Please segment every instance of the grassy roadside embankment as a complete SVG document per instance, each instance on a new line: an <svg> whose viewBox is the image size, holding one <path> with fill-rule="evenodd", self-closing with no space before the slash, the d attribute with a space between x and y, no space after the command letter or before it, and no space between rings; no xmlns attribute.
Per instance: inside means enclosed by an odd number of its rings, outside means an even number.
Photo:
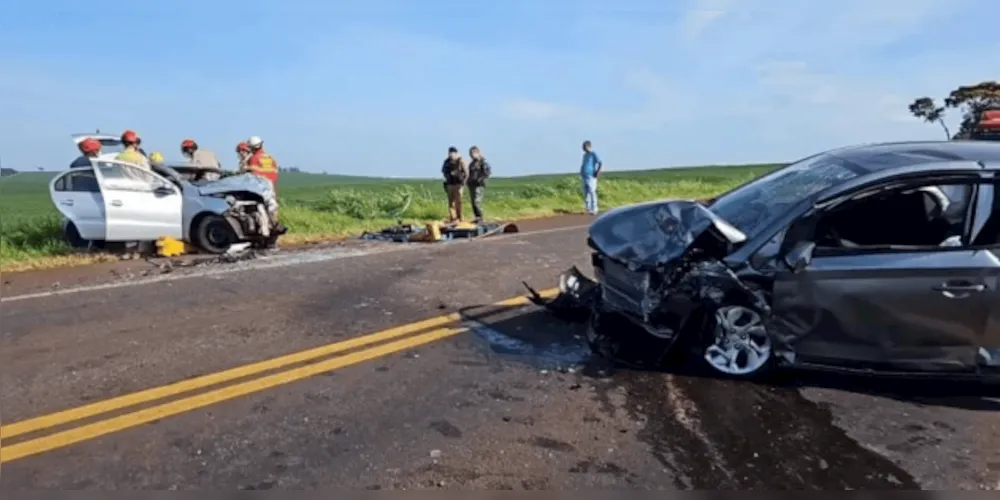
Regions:
<svg viewBox="0 0 1000 500"><path fill-rule="evenodd" d="M447 214L446 199L440 181L364 178L302 173L284 173L279 186L279 200L282 206L282 219L291 229L282 241L291 244L342 238L395 224L399 220L415 223L444 219ZM61 241L59 217L48 196L48 182L54 173L25 173L0 180L0 272L48 268L111 260L116 257L106 254L76 254ZM742 166L678 168L644 171L610 172L603 176L599 187L601 210L632 203L665 198L707 197L730 188L771 170L778 165L746 165ZM576 175L545 175L514 178L498 178L491 181L486 194L485 207L487 219L512 220L583 211L579 183ZM466 211L471 217L471 209L466 199Z"/></svg>

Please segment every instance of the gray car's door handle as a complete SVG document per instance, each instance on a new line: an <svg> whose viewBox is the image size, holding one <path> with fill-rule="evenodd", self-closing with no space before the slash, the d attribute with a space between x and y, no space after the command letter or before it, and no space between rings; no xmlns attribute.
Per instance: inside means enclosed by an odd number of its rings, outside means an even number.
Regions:
<svg viewBox="0 0 1000 500"><path fill-rule="evenodd" d="M112 207L113 206L119 207L122 206L122 202L119 200L112 200L111 203Z"/></svg>
<svg viewBox="0 0 1000 500"><path fill-rule="evenodd" d="M986 287L982 284L950 284L946 283L932 288L936 291L949 292L980 292L985 291Z"/></svg>
<svg viewBox="0 0 1000 500"><path fill-rule="evenodd" d="M61 205L68 206L73 206L74 204L73 200L64 200L60 202Z"/></svg>

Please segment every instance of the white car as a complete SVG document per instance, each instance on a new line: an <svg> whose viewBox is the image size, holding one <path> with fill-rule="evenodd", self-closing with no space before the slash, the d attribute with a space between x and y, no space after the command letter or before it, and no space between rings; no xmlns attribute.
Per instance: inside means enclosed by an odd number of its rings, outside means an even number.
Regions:
<svg viewBox="0 0 1000 500"><path fill-rule="evenodd" d="M275 222L273 215L278 208L271 183L252 174L236 175L213 181L190 181L170 167L158 166L151 171L129 163L110 159L100 158L91 162L91 168L74 168L57 175L50 183L50 193L52 201L63 217L62 226L67 241L74 247L102 246L107 242L147 242L169 237L189 242L211 253L224 253L234 244L249 242L260 247L271 246L285 229Z"/></svg>

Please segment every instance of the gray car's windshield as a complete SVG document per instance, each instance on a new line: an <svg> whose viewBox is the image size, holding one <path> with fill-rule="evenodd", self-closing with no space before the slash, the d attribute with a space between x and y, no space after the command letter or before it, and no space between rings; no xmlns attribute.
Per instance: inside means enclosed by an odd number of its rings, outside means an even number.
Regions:
<svg viewBox="0 0 1000 500"><path fill-rule="evenodd" d="M795 205L804 199L813 197L825 189L841 183L858 175L849 163L831 154L820 154L805 159L743 185L717 198L709 208L723 219L739 229L751 238Z"/></svg>

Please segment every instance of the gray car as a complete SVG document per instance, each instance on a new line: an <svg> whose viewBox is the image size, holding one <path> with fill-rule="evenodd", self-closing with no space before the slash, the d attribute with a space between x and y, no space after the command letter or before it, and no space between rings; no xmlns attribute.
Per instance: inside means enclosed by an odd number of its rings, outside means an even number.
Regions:
<svg viewBox="0 0 1000 500"><path fill-rule="evenodd" d="M613 359L637 344L648 353L655 344L658 354L679 349L721 375L742 378L756 377L782 365L854 371L984 378L1000 377L1000 192L1000 143L961 141L875 144L837 149L800 160L707 201L659 201L623 207L608 212L592 223L588 239L596 281L574 268L561 277L561 294L551 301L534 298L557 314L590 322L588 339L595 350Z"/></svg>

